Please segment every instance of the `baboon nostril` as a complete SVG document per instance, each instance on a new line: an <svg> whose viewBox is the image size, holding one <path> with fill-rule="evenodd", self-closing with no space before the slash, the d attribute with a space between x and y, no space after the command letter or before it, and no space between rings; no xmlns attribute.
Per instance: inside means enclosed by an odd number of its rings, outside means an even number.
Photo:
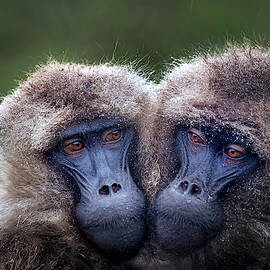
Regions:
<svg viewBox="0 0 270 270"><path fill-rule="evenodd" d="M194 184L193 184L191 188L190 192L192 195L195 194L200 194L201 193L201 189L198 185Z"/></svg>
<svg viewBox="0 0 270 270"><path fill-rule="evenodd" d="M109 195L109 189L108 185L106 185L102 186L99 190L99 194L104 195Z"/></svg>
<svg viewBox="0 0 270 270"><path fill-rule="evenodd" d="M113 192L117 193L115 192L117 192L121 189L121 185L116 183L114 183L113 185L112 183L112 188Z"/></svg>
<svg viewBox="0 0 270 270"><path fill-rule="evenodd" d="M180 183L180 186L184 192L185 191L188 189L189 185L190 184L186 181L184 181Z"/></svg>

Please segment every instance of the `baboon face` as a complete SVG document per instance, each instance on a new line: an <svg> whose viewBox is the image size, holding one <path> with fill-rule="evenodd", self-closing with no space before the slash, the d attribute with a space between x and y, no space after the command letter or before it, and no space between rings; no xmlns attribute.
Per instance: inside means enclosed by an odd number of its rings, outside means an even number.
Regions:
<svg viewBox="0 0 270 270"><path fill-rule="evenodd" d="M72 185L76 199L76 217L80 228L89 240L101 249L110 254L116 254L127 255L137 250L141 245L145 231L145 200L143 194L137 187L130 172L130 167L135 159L135 129L117 120L110 120L100 119L90 122L78 123L63 130L60 136L61 140L58 144L49 154L50 161L56 168L61 170L64 175L68 177Z"/></svg>
<svg viewBox="0 0 270 270"><path fill-rule="evenodd" d="M182 126L178 126L175 133L174 150L181 165L179 170L174 180L162 191L158 195L155 202L156 225L158 238L162 245L168 249L184 254L195 248L199 247L208 240L214 237L222 227L223 215L223 210L221 206L221 202L223 197L222 191L229 185L233 185L238 182L243 181L253 173L259 165L259 160L257 155L252 153L249 148L245 143L244 137L237 136L231 128L214 129L209 126L198 126L194 127Z"/></svg>

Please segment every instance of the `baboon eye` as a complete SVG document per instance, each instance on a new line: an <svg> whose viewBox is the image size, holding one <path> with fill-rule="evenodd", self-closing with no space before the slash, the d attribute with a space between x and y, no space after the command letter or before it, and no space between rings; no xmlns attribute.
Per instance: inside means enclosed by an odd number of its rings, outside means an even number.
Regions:
<svg viewBox="0 0 270 270"><path fill-rule="evenodd" d="M194 128L191 128L188 132L189 137L192 142L202 144L206 144L206 138L205 138L203 133L200 131Z"/></svg>
<svg viewBox="0 0 270 270"><path fill-rule="evenodd" d="M246 149L243 147L239 145L231 145L227 146L224 150L224 153L231 158L236 158L234 159L240 158L244 156L245 156L246 152Z"/></svg>
<svg viewBox="0 0 270 270"><path fill-rule="evenodd" d="M70 153L76 152L81 150L85 147L83 142L79 139L75 138L77 139L70 139L65 141L63 145L63 150L68 154L72 154Z"/></svg>
<svg viewBox="0 0 270 270"><path fill-rule="evenodd" d="M105 131L102 135L102 139L103 143L114 143L119 141L121 137L122 134L120 129L110 129L112 130Z"/></svg>

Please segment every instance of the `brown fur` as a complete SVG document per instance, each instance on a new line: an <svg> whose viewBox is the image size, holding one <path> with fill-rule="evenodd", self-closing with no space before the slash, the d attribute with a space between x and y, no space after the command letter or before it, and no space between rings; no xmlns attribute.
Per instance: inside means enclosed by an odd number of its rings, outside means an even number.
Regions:
<svg viewBox="0 0 270 270"><path fill-rule="evenodd" d="M174 254L168 254L164 251L156 251L155 258L163 257L163 263L157 264L156 269L270 269L270 132L270 51L259 47L252 47L246 44L241 47L229 45L223 53L211 55L206 58L198 57L191 61L175 67L171 72L167 74L159 86L160 94L160 101L159 114L156 121L156 133L160 172L161 172L160 188L176 175L173 143L175 130L178 124L186 124L191 127L195 124L209 124L218 129L224 126L230 126L234 128L236 134L243 137L246 142L261 159L260 169L254 174L237 186L226 191L224 206L225 221L222 231L211 241L191 254L182 257ZM166 267L162 266L166 260L168 263Z"/></svg>
<svg viewBox="0 0 270 270"><path fill-rule="evenodd" d="M149 125L148 120L152 118L151 99L155 99L155 94L152 85L128 67L112 66L108 65L88 66L53 62L41 67L24 82L18 88L12 95L6 97L0 107L0 139L2 150L2 175L3 183L1 187L0 218L0 269L10 269L14 270L31 269L101 269L126 268L122 265L115 266L90 244L85 242L77 228L73 216L74 203L72 195L64 180L47 165L46 152L53 147L59 138L59 132L71 124L85 119L89 120L97 118L120 118L134 126L137 131L141 144L139 148L142 168L148 161L147 146ZM148 174L145 168L144 173L138 174L139 185L146 187L145 181L141 178Z"/></svg>

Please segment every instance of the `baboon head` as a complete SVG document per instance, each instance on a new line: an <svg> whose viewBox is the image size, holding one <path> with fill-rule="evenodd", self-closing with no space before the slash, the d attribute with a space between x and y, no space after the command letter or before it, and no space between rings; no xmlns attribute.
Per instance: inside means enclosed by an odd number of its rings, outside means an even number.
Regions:
<svg viewBox="0 0 270 270"><path fill-rule="evenodd" d="M270 117L270 51L258 47L252 48L248 45L238 47L231 45L222 53L206 57L198 57L189 62L173 68L160 84L160 101L156 131L156 144L159 151L159 164L161 173L160 190L155 199L153 209L157 239L164 250L182 256L193 256L191 265L206 265L215 262L224 270L229 265L243 265L262 260L266 257L270 247L269 227L270 215L270 188L269 167L270 145L269 137Z"/></svg>
<svg viewBox="0 0 270 270"><path fill-rule="evenodd" d="M53 62L40 68L23 83L19 87L14 93L6 97L0 107L1 140L3 159L6 164L3 177L8 199L20 213L24 224L38 221L51 222L62 228L75 226L73 238L76 244L78 236L108 255L121 258L134 254L141 247L145 234L146 201L141 190L143 184L139 155L144 152L143 142L147 136L148 125L147 120L151 113L151 84L128 67L107 65L89 66ZM21 171L26 171L30 177L19 178Z"/></svg>

